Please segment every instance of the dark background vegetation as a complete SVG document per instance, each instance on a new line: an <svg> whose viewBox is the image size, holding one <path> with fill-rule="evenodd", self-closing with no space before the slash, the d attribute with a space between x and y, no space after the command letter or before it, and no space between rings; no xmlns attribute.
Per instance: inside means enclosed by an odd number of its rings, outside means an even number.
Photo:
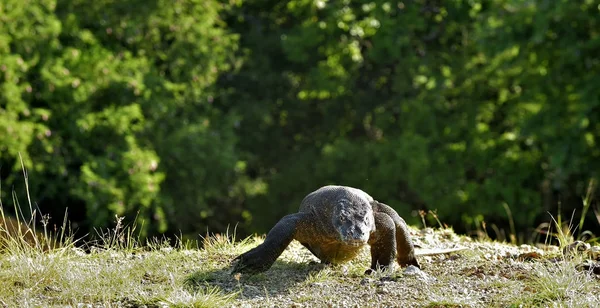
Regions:
<svg viewBox="0 0 600 308"><path fill-rule="evenodd" d="M517 232L528 238L539 223L550 221L549 213L569 216L573 209L580 211L589 181L598 177L600 158L600 1L453 0L356 1L342 0L186 0L35 0L3 0L0 4L0 168L3 205L10 210L14 191L22 204L26 202L19 152L27 169L32 200L45 213L60 221L67 207L75 227L83 232L113 224L115 215L136 219L143 235L180 234L190 236L223 230L238 223L238 234L265 233L281 216L295 211L304 196L320 186L333 183L358 187L393 207L412 224L419 224L418 210L436 210L441 221L464 233L481 227L482 220L506 230L511 210Z"/></svg>

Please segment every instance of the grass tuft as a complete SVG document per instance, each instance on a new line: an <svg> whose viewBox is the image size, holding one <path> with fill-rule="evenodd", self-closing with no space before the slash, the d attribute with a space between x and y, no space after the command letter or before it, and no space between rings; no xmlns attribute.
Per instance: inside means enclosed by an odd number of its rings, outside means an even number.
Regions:
<svg viewBox="0 0 600 308"><path fill-rule="evenodd" d="M50 217L46 215L42 215L38 218L39 213L38 208L34 209L30 196L28 178L28 174L21 159L21 163L23 172L30 217L26 218L15 192L12 192L14 212L17 215L11 216L6 215L4 204L0 198L0 251L9 251L25 255L39 254L45 251L54 251L67 250L75 246L76 242L67 219L67 212L66 212L61 226L51 229L50 221ZM41 223L42 230L37 229ZM0 190L1 192L2 186L0 181Z"/></svg>
<svg viewBox="0 0 600 308"><path fill-rule="evenodd" d="M132 225L127 225L123 224L124 217L115 216L115 227L111 229L95 229L97 239L88 243L93 247L98 247L105 250L111 250L132 251L140 248L140 241L139 232L136 236L137 222L137 217L134 221Z"/></svg>
<svg viewBox="0 0 600 308"><path fill-rule="evenodd" d="M183 288L179 288L169 291L168 294L149 298L139 297L134 300L132 304L137 305L146 305L164 307L191 307L206 308L227 306L232 304L237 295L236 293L228 294L223 293L218 287L208 287L195 292L192 292Z"/></svg>
<svg viewBox="0 0 600 308"><path fill-rule="evenodd" d="M529 296L521 298L519 302L529 305L542 306L547 306L551 304L554 306L577 307L597 307L600 303L600 297L594 294L597 290L597 280L591 272L581 271L575 270L575 265L579 260L555 263L549 262L538 263L534 264L531 274L530 282L527 290L531 292Z"/></svg>

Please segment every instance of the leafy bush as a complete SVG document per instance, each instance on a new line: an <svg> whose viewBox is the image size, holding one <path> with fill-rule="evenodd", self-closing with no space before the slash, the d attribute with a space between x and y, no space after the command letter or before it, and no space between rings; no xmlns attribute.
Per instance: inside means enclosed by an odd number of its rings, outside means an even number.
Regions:
<svg viewBox="0 0 600 308"><path fill-rule="evenodd" d="M223 230L239 221L241 232L267 231L279 217L295 210L305 194L323 185L333 183L358 186L395 208L412 223L416 223L415 209L437 209L440 220L463 228L476 227L483 220L503 224L507 222L506 208L512 209L517 228L531 227L560 201L565 212L579 207L588 179L598 177L600 112L597 4L592 1L512 1L508 0L432 1L240 1L122 1L42 0L26 3L9 0L0 5L0 171L4 187L18 186L18 153L22 153L31 176L31 192L42 210L60 218L66 206L83 229L109 224L115 215L141 218L144 232L182 232L187 235Z"/></svg>

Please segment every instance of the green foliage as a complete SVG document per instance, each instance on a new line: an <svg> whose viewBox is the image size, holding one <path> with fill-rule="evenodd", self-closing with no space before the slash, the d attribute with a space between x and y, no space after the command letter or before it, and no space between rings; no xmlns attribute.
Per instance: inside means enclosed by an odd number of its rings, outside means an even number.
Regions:
<svg viewBox="0 0 600 308"><path fill-rule="evenodd" d="M178 2L167 1L141 2L35 1L31 3L10 1L0 6L2 18L2 62L0 116L3 180L11 186L17 183L17 155L22 152L32 180L31 187L43 211L69 207L77 214L84 206L85 219L91 226L104 226L114 220L114 216L137 215L141 220L142 231L164 232L169 228L174 231L197 232L200 226L207 226L213 209L211 201L234 202L237 196L227 194L230 187L241 187L235 170L239 154L235 151L234 114L224 113L211 104L219 93L213 86L221 71L227 71L235 62L231 56L237 47L237 35L226 31L218 15L221 5L215 1ZM242 211L233 207L221 213L233 218ZM222 226L224 221L216 221L212 226Z"/></svg>
<svg viewBox="0 0 600 308"><path fill-rule="evenodd" d="M254 217L258 225L270 226L276 216L292 211L305 193L321 185L335 183L358 186L399 209L406 218L415 207L436 209L444 222L471 225L480 223L481 217L504 224L508 222L506 207L513 210L518 230L531 225L561 201L566 211L577 208L588 179L597 177L598 152L594 140L600 128L593 119L600 97L596 86L598 58L593 52L598 39L596 24L597 7L590 1L583 5L567 1L558 3L499 1L408 2L368 1L291 1L286 4L265 2L244 4L231 18L233 28L243 33L241 43L248 50L244 66L229 85L235 87L232 102L258 97L260 106L236 106L243 116L243 148L254 155L248 168L256 170L268 179L269 197L248 202L254 213L261 213L263 203L279 205L275 213ZM268 137L261 138L256 127ZM270 89L269 94L255 89Z"/></svg>
<svg viewBox="0 0 600 308"><path fill-rule="evenodd" d="M94 1L69 0L21 2L10 0L0 4L0 159L2 180L9 188L19 183L18 153L22 153L30 174L32 194L42 209L61 214L66 206L90 226L105 226L117 216L139 216L141 232L182 232L187 235L224 230L239 221L241 233L266 231L282 215L294 211L304 195L322 185L334 183L359 187L396 208L409 222L417 223L416 209L435 209L443 222L472 229L483 220L507 225L507 207L512 212L517 230L533 226L560 202L566 212L579 207L589 179L598 178L600 121L598 1L540 1L484 0L456 1L329 1L325 0L263 1Z"/></svg>

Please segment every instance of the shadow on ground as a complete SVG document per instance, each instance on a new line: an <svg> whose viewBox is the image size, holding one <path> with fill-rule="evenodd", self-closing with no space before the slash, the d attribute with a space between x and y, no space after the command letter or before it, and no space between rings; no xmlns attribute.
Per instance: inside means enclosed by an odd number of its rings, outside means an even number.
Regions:
<svg viewBox="0 0 600 308"><path fill-rule="evenodd" d="M231 275L229 267L207 271L198 271L191 274L185 279L184 284L188 287L195 291L204 290L211 288L217 287L226 293L230 293L239 292L242 297L250 299L252 298L272 296L281 293L287 293L290 288L305 281L312 274L316 274L322 270L327 266L320 263L313 262L309 263L300 263L280 261L278 259L268 271L259 274L251 275Z"/></svg>

